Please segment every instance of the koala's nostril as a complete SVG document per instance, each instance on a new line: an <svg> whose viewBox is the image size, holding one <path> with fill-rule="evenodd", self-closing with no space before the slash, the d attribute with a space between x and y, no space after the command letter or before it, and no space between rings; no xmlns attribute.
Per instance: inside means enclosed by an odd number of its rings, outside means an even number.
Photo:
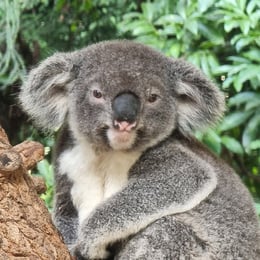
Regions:
<svg viewBox="0 0 260 260"><path fill-rule="evenodd" d="M114 120L118 122L126 122L131 124L135 122L140 108L140 103L139 98L135 95L131 93L122 93L115 98L112 103L113 117Z"/></svg>
<svg viewBox="0 0 260 260"><path fill-rule="evenodd" d="M119 121L115 120L114 123L114 127L120 131L125 131L129 132L130 131L137 125L136 122L130 123L126 121Z"/></svg>

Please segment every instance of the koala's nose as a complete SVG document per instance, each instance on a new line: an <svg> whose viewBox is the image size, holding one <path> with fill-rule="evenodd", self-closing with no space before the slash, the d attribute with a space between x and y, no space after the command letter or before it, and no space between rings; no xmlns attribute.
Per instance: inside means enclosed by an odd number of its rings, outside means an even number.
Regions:
<svg viewBox="0 0 260 260"><path fill-rule="evenodd" d="M132 128L136 125L136 121L140 108L140 102L139 98L135 95L131 93L121 93L123 94L119 94L113 101L112 104L113 116L114 126L120 130L121 130L122 127L122 130L132 127Z"/></svg>

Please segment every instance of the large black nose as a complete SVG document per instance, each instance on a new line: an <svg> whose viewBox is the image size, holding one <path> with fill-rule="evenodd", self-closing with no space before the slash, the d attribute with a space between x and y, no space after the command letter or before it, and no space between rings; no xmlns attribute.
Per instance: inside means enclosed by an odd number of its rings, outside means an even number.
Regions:
<svg viewBox="0 0 260 260"><path fill-rule="evenodd" d="M112 103L113 116L115 121L121 122L126 121L124 122L132 123L136 121L137 117L140 107L140 101L138 97L132 93L123 93L116 96Z"/></svg>

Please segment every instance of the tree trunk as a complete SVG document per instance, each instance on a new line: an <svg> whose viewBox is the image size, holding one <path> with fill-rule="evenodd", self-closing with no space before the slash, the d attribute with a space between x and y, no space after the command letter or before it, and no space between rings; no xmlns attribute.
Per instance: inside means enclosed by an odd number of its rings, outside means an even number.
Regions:
<svg viewBox="0 0 260 260"><path fill-rule="evenodd" d="M37 193L41 193L44 189L44 183L31 177L26 171L35 166L37 162L43 158L43 147L39 143L26 141L12 148L4 131L0 126L0 260L8 260L17 259L22 260L29 259L33 260L42 259L50 260L55 259L68 260L72 259L58 232L52 223L50 215L42 200L39 197Z"/></svg>

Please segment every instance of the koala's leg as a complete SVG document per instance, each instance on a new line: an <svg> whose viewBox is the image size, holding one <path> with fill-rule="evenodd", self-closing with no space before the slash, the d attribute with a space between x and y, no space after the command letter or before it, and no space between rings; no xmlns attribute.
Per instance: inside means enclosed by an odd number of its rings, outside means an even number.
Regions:
<svg viewBox="0 0 260 260"><path fill-rule="evenodd" d="M61 234L65 243L71 251L76 241L78 230L78 216L77 211L74 206L72 202L70 192L71 184L66 175L62 175L56 174L55 179L56 177L56 185L55 198L53 216L53 220L56 227L57 227Z"/></svg>
<svg viewBox="0 0 260 260"><path fill-rule="evenodd" d="M186 225L170 216L159 219L128 240L116 256L115 259L119 260L136 259L153 259L157 260L174 259L179 260L190 259L188 260L197 259L213 259L207 242L198 237L191 227Z"/></svg>

